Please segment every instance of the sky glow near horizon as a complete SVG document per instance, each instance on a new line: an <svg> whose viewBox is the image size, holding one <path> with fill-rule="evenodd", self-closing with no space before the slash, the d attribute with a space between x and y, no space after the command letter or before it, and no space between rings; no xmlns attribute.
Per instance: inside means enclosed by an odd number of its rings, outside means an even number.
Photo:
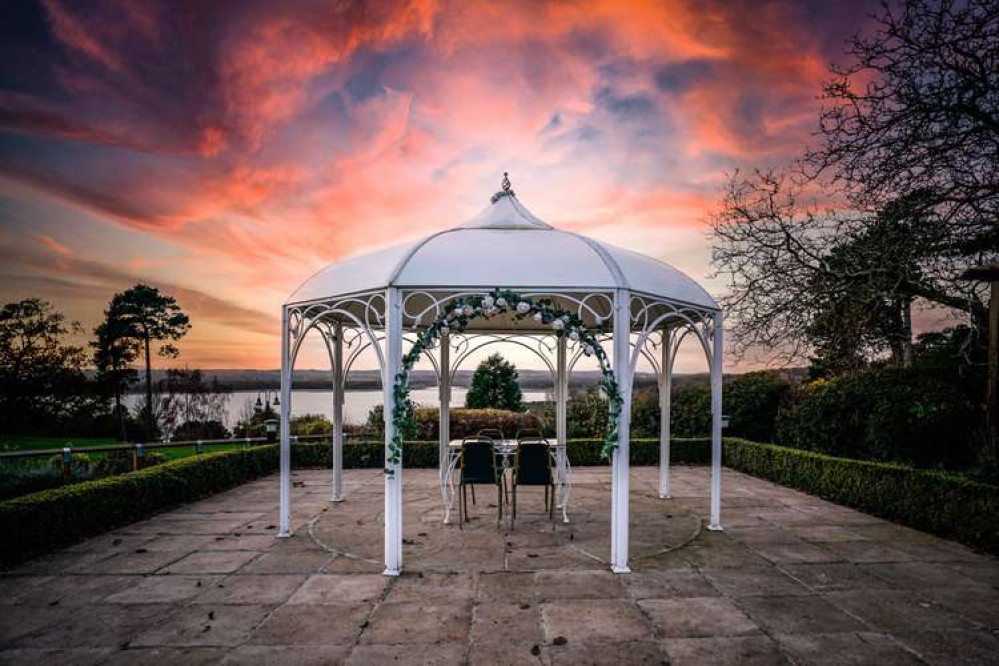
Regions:
<svg viewBox="0 0 999 666"><path fill-rule="evenodd" d="M180 363L194 367L276 368L280 304L303 280L327 263L460 224L486 206L504 171L510 172L518 198L542 220L656 257L701 281L715 297L725 286L710 276L706 218L716 206L727 170L781 165L798 155L816 127L820 88L829 63L840 60L842 39L863 26L870 2L527 2L211 3L65 2L7 2L0 10L0 72L0 299L43 297L91 330L113 293L143 280L175 296L192 318L193 329L180 344ZM692 343L682 351L678 372L703 371L704 359ZM305 351L298 367L324 367L325 356L314 345Z"/></svg>

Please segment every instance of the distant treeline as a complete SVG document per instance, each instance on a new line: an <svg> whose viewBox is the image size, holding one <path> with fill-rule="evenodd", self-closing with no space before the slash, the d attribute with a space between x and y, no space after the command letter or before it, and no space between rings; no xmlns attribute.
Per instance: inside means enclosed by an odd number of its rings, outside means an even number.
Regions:
<svg viewBox="0 0 999 666"><path fill-rule="evenodd" d="M278 389L280 385L280 370L255 370L205 369L202 373L207 382L214 379L235 391ZM298 389L331 389L330 374L328 370L296 370L294 374L294 386ZM348 378L348 390L377 390L381 385L379 373L375 370L352 370ZM551 380L548 371L530 370L518 370L521 388L529 390L546 390L551 388ZM576 371L570 377L570 388L583 389L599 386L600 374L595 371ZM708 373L674 374L673 383L675 389L689 386L707 386L709 382ZM413 373L411 383L414 388L425 388L437 385L433 371L419 370ZM653 374L640 372L635 375L635 388L653 387L657 381ZM473 371L458 371L453 386L465 387L469 386ZM805 370L791 369L785 371L791 379L800 379ZM167 376L165 370L153 370L152 374L154 382ZM141 382L132 386L141 390Z"/></svg>

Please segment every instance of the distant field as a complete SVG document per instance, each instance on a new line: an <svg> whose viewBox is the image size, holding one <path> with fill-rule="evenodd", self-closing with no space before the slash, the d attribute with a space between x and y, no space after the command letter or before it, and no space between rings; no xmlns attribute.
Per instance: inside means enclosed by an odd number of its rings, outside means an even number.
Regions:
<svg viewBox="0 0 999 666"><path fill-rule="evenodd" d="M68 446L75 450L85 448L120 444L116 440L109 438L67 437L15 436L0 435L0 451L54 449L59 449ZM173 459L184 458L195 454L195 447L176 447L151 449L162 453ZM204 447L205 452L215 452L242 448L243 444L239 443L208 446ZM96 452L90 455L94 458L103 457L104 453Z"/></svg>

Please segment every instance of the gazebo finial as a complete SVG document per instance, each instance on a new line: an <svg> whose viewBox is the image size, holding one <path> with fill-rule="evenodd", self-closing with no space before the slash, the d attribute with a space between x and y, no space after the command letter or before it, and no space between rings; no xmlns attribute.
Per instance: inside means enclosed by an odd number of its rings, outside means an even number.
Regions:
<svg viewBox="0 0 999 666"><path fill-rule="evenodd" d="M501 190L494 194L491 198L491 202L495 204L500 199L507 196L515 196L515 193L512 189L512 185L508 176L508 172L504 172L502 181L501 182Z"/></svg>

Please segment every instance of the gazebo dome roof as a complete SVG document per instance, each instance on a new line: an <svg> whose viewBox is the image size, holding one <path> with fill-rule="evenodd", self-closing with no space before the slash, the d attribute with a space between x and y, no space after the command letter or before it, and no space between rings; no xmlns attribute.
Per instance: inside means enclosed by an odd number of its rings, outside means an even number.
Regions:
<svg viewBox="0 0 999 666"><path fill-rule="evenodd" d="M530 213L510 190L506 181L487 207L465 224L432 234L420 240L353 257L330 265L316 273L299 287L288 300L291 305L391 287L433 290L445 289L508 288L515 290L543 291L547 289L579 291L605 291L620 288L715 311L719 306L697 282L664 262L574 233L556 229Z"/></svg>

